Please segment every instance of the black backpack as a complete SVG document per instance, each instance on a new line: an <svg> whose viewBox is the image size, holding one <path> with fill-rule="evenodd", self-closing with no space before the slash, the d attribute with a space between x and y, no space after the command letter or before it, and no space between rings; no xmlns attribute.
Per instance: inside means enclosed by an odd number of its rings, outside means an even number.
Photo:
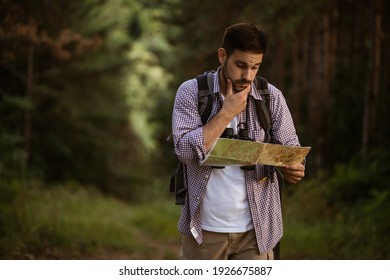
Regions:
<svg viewBox="0 0 390 280"><path fill-rule="evenodd" d="M262 97L262 100L254 100L257 114L261 125L265 132L265 137L264 142L268 143L272 142L272 120L270 108L270 94L267 81L264 77L257 76L254 82L258 91ZM198 92L198 109L203 125L206 123L211 113L212 107L212 100L213 78L214 72L212 71L197 76ZM184 205L187 189L185 181L186 165L179 161L179 162L171 177L170 184L170 192L175 194L176 198L175 203L177 205ZM265 166L266 172L270 173L277 172L279 187L280 200L282 200L282 189L284 180L283 175L279 170L274 168L271 166ZM280 259L280 241L274 249L274 259Z"/></svg>

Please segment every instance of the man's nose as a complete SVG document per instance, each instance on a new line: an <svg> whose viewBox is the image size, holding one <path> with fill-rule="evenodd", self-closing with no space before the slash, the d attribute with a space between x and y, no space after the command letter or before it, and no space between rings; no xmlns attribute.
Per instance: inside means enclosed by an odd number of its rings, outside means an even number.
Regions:
<svg viewBox="0 0 390 280"><path fill-rule="evenodd" d="M249 69L245 69L243 70L242 71L242 77L240 77L244 80L248 81L252 81L254 77L252 77L252 73L253 74L251 70Z"/></svg>

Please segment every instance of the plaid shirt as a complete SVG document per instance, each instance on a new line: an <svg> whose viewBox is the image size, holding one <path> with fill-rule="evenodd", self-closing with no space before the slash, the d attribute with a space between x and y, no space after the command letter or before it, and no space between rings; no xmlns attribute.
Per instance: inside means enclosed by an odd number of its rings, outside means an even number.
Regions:
<svg viewBox="0 0 390 280"><path fill-rule="evenodd" d="M205 159L206 153L201 117L198 112L198 90L196 78L183 83L178 89L175 100L172 121L172 131L176 154L181 162L186 163L185 179L188 190L185 204L182 208L178 228L181 233L193 236L200 245L203 239L200 223L200 204L213 168L208 166L201 166L200 162ZM264 165L256 165L255 170L251 171L244 171L250 210L256 235L258 247L261 255L273 249L283 235L281 204L276 173L270 179L259 181L265 176ZM300 146L291 115L281 91L268 83L270 93L270 106L273 124L272 129L273 143L294 146ZM253 99L262 99L253 82L249 95L248 109L239 114L239 122L247 123L249 130L249 136L256 141L263 141L265 133L259 122ZM223 100L220 91L218 70L214 75L213 97L212 109L209 120L215 116L222 106Z"/></svg>

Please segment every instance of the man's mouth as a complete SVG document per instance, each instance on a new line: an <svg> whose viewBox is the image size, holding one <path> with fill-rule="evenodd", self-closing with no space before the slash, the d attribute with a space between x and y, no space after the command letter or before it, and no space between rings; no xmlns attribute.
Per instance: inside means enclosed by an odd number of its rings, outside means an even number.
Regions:
<svg viewBox="0 0 390 280"><path fill-rule="evenodd" d="M238 82L240 83L236 83L234 87L235 91L238 92L236 91L241 91L247 87L248 87L250 83L246 83Z"/></svg>

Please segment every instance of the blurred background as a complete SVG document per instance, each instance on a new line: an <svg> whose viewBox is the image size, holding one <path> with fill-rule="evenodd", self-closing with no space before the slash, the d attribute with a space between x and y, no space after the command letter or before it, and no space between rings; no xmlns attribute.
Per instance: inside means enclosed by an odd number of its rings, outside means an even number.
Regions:
<svg viewBox="0 0 390 280"><path fill-rule="evenodd" d="M165 141L170 132L173 101L178 86L185 80L218 66L217 53L225 27L236 22L250 22L264 27L269 37L269 48L259 73L282 90L291 110L302 145L312 147L306 166L306 179L296 185L286 185L283 191L285 232L281 247L281 258L286 259L390 259L389 123L390 2L382 0L365 1L355 0L259 0L255 1L157 0L0 0L0 259L177 259L180 244L177 223L180 210L169 191L169 179L176 163L170 144Z"/></svg>

